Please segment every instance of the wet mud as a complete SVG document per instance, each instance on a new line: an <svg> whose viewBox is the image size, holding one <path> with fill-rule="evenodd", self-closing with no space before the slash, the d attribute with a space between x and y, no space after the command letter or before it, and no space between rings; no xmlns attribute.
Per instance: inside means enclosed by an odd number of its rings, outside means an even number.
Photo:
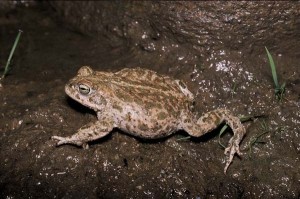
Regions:
<svg viewBox="0 0 300 199"><path fill-rule="evenodd" d="M300 198L300 192L300 108L300 93L299 40L291 40L291 43L277 41L276 48L268 46L276 62L280 83L286 82L286 92L283 100L279 102L275 99L273 82L265 50L251 51L245 49L225 51L214 49L208 57L195 57L176 47L168 51L176 54L165 54L124 46L112 46L107 39L94 38L83 34L65 25L51 14L51 9L36 7L14 9L7 13L0 14L0 69L3 69L11 47L19 29L24 30L14 56L10 73L3 81L3 87L0 91L0 198ZM266 116L243 123L247 128L247 134L242 142L243 156L235 158L226 175L222 172L225 165L224 149L218 144L218 135L221 127L200 138L187 138L186 132L180 132L165 139L153 140L144 140L128 135L116 130L103 139L93 142L87 150L69 145L56 147L56 141L50 139L52 135L67 136L73 134L78 128L91 121L96 121L95 113L67 97L64 91L64 85L77 71L82 65L91 65L95 70L116 71L125 67L143 67L183 80L196 96L196 109L200 114L219 108L227 108L238 116L259 115ZM229 129L221 138L221 142L226 144L232 135ZM182 57L177 60L170 57Z"/></svg>

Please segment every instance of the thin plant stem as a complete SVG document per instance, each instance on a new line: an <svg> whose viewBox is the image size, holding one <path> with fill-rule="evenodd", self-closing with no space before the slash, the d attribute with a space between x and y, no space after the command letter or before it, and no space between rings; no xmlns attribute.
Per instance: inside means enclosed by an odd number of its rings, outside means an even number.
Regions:
<svg viewBox="0 0 300 199"><path fill-rule="evenodd" d="M275 95L277 100L281 101L283 98L283 96L285 92L285 83L284 83L280 86L278 82L277 74L276 70L276 66L273 59L271 54L268 50L266 46L265 49L266 50L270 65L273 79L275 87Z"/></svg>
<svg viewBox="0 0 300 199"><path fill-rule="evenodd" d="M272 56L268 50L267 47L265 47L269 61L271 69L273 80L276 88L279 88L279 85L277 76L276 67L273 59Z"/></svg>
<svg viewBox="0 0 300 199"><path fill-rule="evenodd" d="M22 32L22 30L19 30L18 34L16 38L13 46L11 50L7 61L6 64L4 71L4 72L1 77L0 80L4 78L7 74L9 70L9 66L13 55L19 40Z"/></svg>

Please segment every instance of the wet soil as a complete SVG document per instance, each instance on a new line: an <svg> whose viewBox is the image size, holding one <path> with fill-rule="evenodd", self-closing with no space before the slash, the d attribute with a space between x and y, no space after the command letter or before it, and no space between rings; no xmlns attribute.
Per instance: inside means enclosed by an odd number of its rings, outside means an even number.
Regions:
<svg viewBox="0 0 300 199"><path fill-rule="evenodd" d="M3 80L3 87L0 91L0 160L0 198L300 198L300 192L300 115L299 40L286 41L276 44L276 48L269 47L278 67L279 81L287 83L285 98L280 102L275 100L272 78L264 49L249 53L249 49L229 50L221 49L212 51L210 56L198 58L184 54L184 49L169 49L173 54L158 54L126 46L111 46L107 40L84 35L67 27L57 19L49 17L51 10L36 7L16 9L0 15L0 66L4 66L13 42L19 29L24 30L14 57L10 74ZM55 147L56 142L49 138L54 135L66 136L75 133L77 129L96 118L93 112L70 99L64 94L64 85L82 65L91 65L95 70L116 71L125 67L144 67L185 81L192 92L196 94L196 109L201 113L218 108L227 108L237 115L266 115L246 123L247 134L242 143L244 156L235 158L226 175L223 172L225 156L217 141L220 128L200 138L182 139L188 135L183 131L162 140L142 140L125 134L117 130L105 138L91 143L90 149L86 150L69 145ZM232 134L228 130L221 138L222 143L227 143ZM250 145L257 136L257 141Z"/></svg>

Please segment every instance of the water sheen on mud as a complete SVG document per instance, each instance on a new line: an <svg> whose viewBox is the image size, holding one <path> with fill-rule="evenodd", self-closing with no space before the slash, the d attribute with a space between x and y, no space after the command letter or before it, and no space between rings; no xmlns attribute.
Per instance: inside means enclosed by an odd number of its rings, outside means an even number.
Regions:
<svg viewBox="0 0 300 199"><path fill-rule="evenodd" d="M10 73L3 82L3 87L0 91L0 160L0 198L7 198L300 198L300 162L299 158L300 146L299 126L300 122L300 90L299 43L277 43L277 46L293 46L290 51L282 52L280 48L269 48L276 62L280 83L286 82L287 88L285 98L280 103L275 100L271 73L264 50L250 53L249 49L233 51L213 50L208 57L198 57L188 54L177 46L170 46L166 51L152 52L128 46L111 46L108 40L87 36L68 28L60 21L50 17L52 10L31 7L18 9L0 15L0 67L4 66L18 29L22 29L23 33L15 53ZM116 71L125 67L144 67L185 81L196 97L196 109L200 114L218 108L227 108L237 115L264 115L268 116L246 123L247 134L242 143L243 157L236 157L225 176L223 172L225 158L223 150L218 143L218 134L220 128L198 139L178 139L187 136L184 132L159 140L142 140L128 135L116 130L108 136L91 144L87 151L70 145L55 147L55 142L49 138L54 135L69 136L85 124L96 119L95 114L90 110L68 98L64 92L64 85L77 71L82 65L91 65L95 70ZM228 131L221 139L222 143L227 143L232 134ZM251 148L247 148L254 138L266 131Z"/></svg>

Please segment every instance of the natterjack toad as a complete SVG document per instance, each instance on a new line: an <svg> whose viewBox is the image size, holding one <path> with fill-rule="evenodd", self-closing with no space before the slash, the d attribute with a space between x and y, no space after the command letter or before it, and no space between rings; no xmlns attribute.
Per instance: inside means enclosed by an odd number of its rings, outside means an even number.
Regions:
<svg viewBox="0 0 300 199"><path fill-rule="evenodd" d="M217 127L221 123L226 122L232 129L234 134L225 150L227 157L226 165L224 171L225 173L232 160L235 153L240 154L239 145L246 131L238 117L233 116L227 109L217 109L207 113L200 117L193 111L194 97L183 82L176 80L164 75L160 75L153 71L140 68L126 68L114 73L93 71L89 66L82 66L77 75L66 84L65 89L66 94L80 103L94 110L97 114L98 121L89 123L80 128L76 134L66 137L52 136L52 139L60 140L56 145L68 144L72 144L88 148L88 142L101 138L107 135L115 128L138 137L153 139L167 136L179 130L185 130L190 136L199 137L209 132Z"/></svg>

